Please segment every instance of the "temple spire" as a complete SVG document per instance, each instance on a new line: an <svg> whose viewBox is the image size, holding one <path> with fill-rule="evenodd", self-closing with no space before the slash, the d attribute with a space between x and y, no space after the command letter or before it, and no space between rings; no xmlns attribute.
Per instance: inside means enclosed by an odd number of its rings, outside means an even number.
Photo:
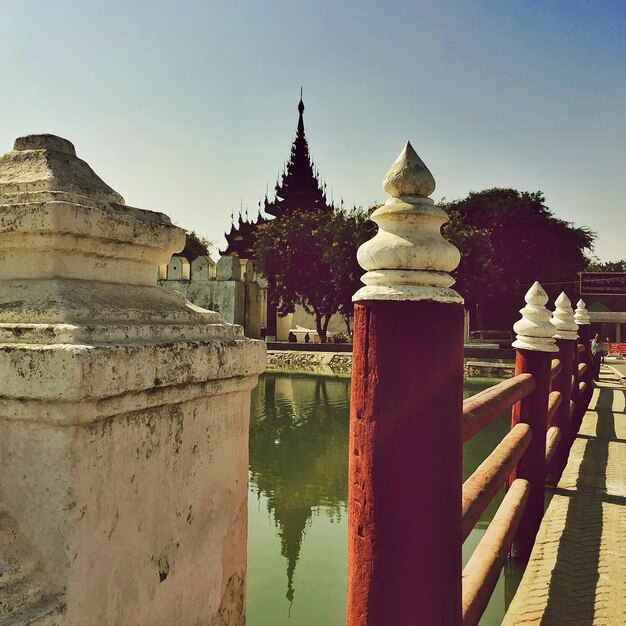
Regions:
<svg viewBox="0 0 626 626"><path fill-rule="evenodd" d="M276 217L296 212L322 211L326 213L332 213L332 207L328 205L318 173L311 160L307 141L305 134L303 117L304 107L301 87L301 96L298 106L299 115L296 136L292 146L290 158L278 180L275 189L275 200L266 203L265 212Z"/></svg>
<svg viewBox="0 0 626 626"><path fill-rule="evenodd" d="M303 114L305 109L302 97L302 86L301 88L301 95L300 100L298 105L299 117L297 128L297 132L296 141L301 140L305 141L304 134L304 127Z"/></svg>
<svg viewBox="0 0 626 626"><path fill-rule="evenodd" d="M270 201L268 194L269 190L267 184L262 209L268 215L278 217L294 214L320 211L328 215L332 214L334 207L328 203L326 195L326 183L321 181L319 173L311 160L307 141L305 135L303 118L304 108L302 87L298 106L299 117L296 136L292 146L289 160L278 174L278 178L274 190L274 199ZM261 216L260 212L255 222L250 222L247 209L245 222L243 218L243 200L240 204L238 225L226 235L228 245L227 250L219 254L228 254L250 259L254 257L254 243L258 227L262 229L269 219Z"/></svg>

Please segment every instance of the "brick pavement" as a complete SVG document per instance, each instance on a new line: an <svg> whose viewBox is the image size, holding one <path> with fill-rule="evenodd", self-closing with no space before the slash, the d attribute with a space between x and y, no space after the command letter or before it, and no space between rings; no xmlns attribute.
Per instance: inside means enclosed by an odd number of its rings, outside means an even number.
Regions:
<svg viewBox="0 0 626 626"><path fill-rule="evenodd" d="M569 461L547 510L522 581L502 624L513 626L530 624L545 626L623 626L626 621L626 387L620 385L616 372L603 368L600 379L570 454Z"/></svg>

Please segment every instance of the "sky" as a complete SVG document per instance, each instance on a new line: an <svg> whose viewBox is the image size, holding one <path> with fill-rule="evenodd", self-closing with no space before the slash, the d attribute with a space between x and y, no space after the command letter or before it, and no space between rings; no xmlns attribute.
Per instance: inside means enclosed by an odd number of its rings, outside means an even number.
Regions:
<svg viewBox="0 0 626 626"><path fill-rule="evenodd" d="M311 155L337 205L366 207L386 200L381 181L408 139L438 181L432 198L452 200L492 186L544 192L547 206L560 218L597 232L595 255L606 261L626 258L626 7L625 1L460 1L232 0L228 2L129 0L0 0L0 154L10 150L17 136L45 132L67 137L100 177L123 196L129 205L167 213L174 222L224 247L223 235L242 206L253 218L268 186L271 196L295 135L300 87L304 89L305 125Z"/></svg>

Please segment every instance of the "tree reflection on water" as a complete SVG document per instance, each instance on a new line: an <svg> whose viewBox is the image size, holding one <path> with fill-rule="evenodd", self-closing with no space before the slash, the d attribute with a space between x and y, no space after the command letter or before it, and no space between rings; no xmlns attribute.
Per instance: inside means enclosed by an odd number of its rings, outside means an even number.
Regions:
<svg viewBox="0 0 626 626"><path fill-rule="evenodd" d="M258 502L257 510L250 508L250 518L248 623L252 626L270 624L345 624L345 596L347 533L348 450L350 379L321 376L267 373L262 375L252 397L250 435L250 491L252 502ZM509 429L510 417L505 415L482 431L464 446L463 461L464 480L485 459ZM505 608L505 573L481 624L500 624ZM501 494L491 504L464 546L464 561L468 558L501 501ZM468 397L497 382L492 379L467 379L463 393ZM299 561L297 580L299 585L298 603L294 605L296 568ZM513 587L517 586L518 572L513 571ZM286 593L279 591L285 579L286 565ZM299 560L305 538L304 557ZM278 552L276 536L280 543L280 558ZM266 515L259 507L267 507Z"/></svg>
<svg viewBox="0 0 626 626"><path fill-rule="evenodd" d="M349 379L264 374L253 398L250 432L250 471L252 488L267 498L268 513L273 515L281 542L281 554L287 561L287 599L291 602L294 597L293 578L303 538L314 514L319 514L322 510L332 521L340 521L346 509L348 460L348 413L350 386Z"/></svg>

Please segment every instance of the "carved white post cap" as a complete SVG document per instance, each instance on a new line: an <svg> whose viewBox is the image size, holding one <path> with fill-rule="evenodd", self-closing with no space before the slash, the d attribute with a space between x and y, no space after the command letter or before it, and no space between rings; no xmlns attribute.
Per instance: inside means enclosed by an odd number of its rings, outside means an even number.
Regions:
<svg viewBox="0 0 626 626"><path fill-rule="evenodd" d="M545 306L548 301L548 295L538 282L535 282L525 295L526 306L521 309L522 318L513 326L517 339L512 344L515 348L535 351L550 352L559 352L554 337L554 327L550 321L551 313Z"/></svg>
<svg viewBox="0 0 626 626"><path fill-rule="evenodd" d="M574 320L578 326L584 325L588 325L591 323L590 316L586 308L586 303L581 299L577 302L577 307L574 314Z"/></svg>
<svg viewBox="0 0 626 626"><path fill-rule="evenodd" d="M560 293L555 302L556 307L552 315L551 321L556 329L556 333L554 335L555 339L577 340L578 336L578 327L574 319L574 314L570 300L564 292Z"/></svg>
<svg viewBox="0 0 626 626"><path fill-rule="evenodd" d="M353 301L376 300L414 301L428 300L451 303L463 303L463 298L450 287L455 281L448 273L456 268L461 257L457 248L442 237L440 230L442 225L449 220L444 210L434 205L434 201L427 197L436 189L433 176L408 142L384 179L384 189L391 197L383 206L374 211L371 218L379 227L378 233L370 240L361 245L357 253L358 263L368 272L361 278L366 287L360 288L353 297Z"/></svg>

